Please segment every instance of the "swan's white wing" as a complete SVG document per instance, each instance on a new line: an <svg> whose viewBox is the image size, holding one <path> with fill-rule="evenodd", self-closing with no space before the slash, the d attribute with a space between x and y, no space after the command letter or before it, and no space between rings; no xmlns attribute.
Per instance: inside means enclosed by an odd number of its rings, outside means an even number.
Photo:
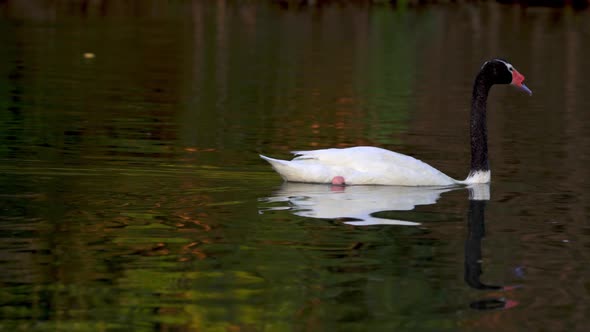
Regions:
<svg viewBox="0 0 590 332"><path fill-rule="evenodd" d="M412 157L376 147L354 147L341 149L329 149L306 151L295 151L296 157L291 161L279 160L261 156L270 163L285 180L296 182L329 183L336 176L343 176L346 183L351 185L366 184L423 186L436 185L455 185L456 181L425 163Z"/></svg>

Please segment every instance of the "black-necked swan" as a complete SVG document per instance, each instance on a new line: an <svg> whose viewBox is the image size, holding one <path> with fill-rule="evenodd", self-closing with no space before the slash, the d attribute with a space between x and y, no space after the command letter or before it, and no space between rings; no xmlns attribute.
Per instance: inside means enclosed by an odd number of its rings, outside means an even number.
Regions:
<svg viewBox="0 0 590 332"><path fill-rule="evenodd" d="M340 185L391 185L414 186L445 186L461 184L488 183L491 177L488 159L486 119L486 103L491 86L495 84L511 84L523 90L531 95L531 91L523 84L524 78L510 63L501 59L493 59L484 63L477 75L474 82L471 106L470 134L471 138L471 165L469 174L465 180L455 180L429 165L412 157L380 148L363 146L358 147L325 149L308 151L293 151L296 156L292 161L273 159L260 154L263 159L267 160L285 181L312 183L330 183Z"/></svg>

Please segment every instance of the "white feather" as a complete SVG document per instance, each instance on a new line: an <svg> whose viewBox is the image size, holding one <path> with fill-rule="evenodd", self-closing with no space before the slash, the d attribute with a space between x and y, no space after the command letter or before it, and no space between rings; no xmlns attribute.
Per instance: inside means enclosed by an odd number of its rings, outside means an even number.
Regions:
<svg viewBox="0 0 590 332"><path fill-rule="evenodd" d="M469 185L470 184L478 184L489 183L491 179L491 171L487 170L489 171L478 171L472 172L468 175L467 179L463 181L459 181L460 183Z"/></svg>

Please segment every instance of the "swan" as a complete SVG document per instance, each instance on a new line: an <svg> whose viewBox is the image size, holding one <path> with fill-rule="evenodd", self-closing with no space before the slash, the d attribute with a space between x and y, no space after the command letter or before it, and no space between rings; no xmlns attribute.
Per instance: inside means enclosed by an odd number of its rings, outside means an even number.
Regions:
<svg viewBox="0 0 590 332"><path fill-rule="evenodd" d="M431 166L413 157L376 147L362 146L346 148L336 148L307 151L292 151L295 157L292 161L275 159L263 155L259 156L269 162L285 181L292 182L317 183L331 183L335 185L390 185L413 186L442 186L465 185L490 182L491 176L488 159L486 119L486 103L491 86L495 84L511 84L532 95L532 91L523 83L525 78L510 63L502 59L493 59L484 63L474 79L471 107L470 132L471 142L471 163L470 172L465 180L457 180L450 177Z"/></svg>

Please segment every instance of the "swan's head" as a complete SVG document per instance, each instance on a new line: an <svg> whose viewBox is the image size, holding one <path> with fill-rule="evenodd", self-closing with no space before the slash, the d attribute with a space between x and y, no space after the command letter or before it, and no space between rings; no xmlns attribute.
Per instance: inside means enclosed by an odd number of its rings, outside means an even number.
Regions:
<svg viewBox="0 0 590 332"><path fill-rule="evenodd" d="M506 61L502 59L495 59L485 62L481 69L481 73L486 73L492 80L492 84L509 84L513 85L522 90L526 92L530 95L532 95L532 91L523 83L525 77L516 70L511 64Z"/></svg>

